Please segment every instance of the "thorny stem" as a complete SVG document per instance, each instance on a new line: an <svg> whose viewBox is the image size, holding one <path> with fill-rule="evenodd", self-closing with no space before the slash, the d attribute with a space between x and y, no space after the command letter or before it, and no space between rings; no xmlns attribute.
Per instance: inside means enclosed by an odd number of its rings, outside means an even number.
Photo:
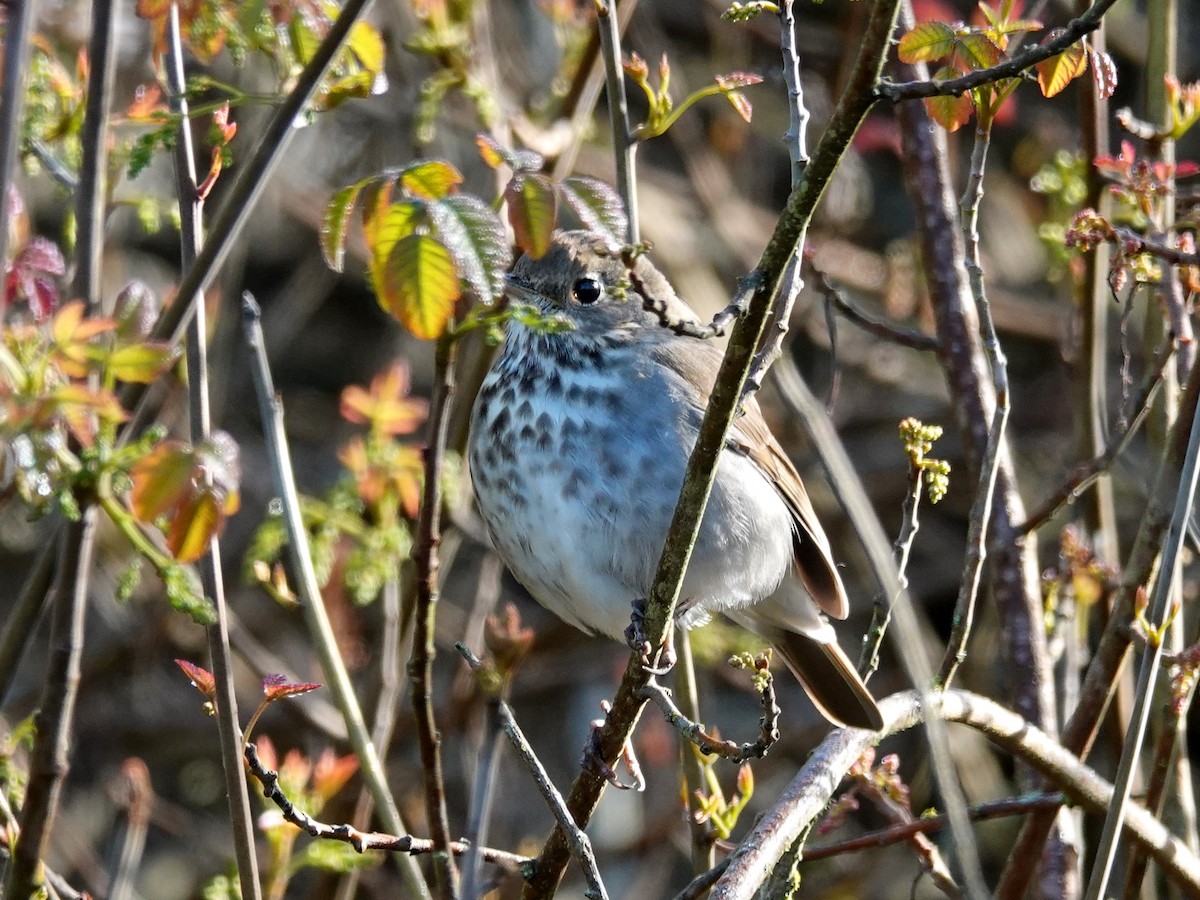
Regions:
<svg viewBox="0 0 1200 900"><path fill-rule="evenodd" d="M218 620L206 630L215 683L215 702L222 763L241 894L248 900L262 896L254 847L255 829L241 757L242 738L231 662L228 619L220 561L219 539L214 536L198 566L205 596L212 600ZM181 213L180 254L184 269L193 264L203 236L203 201L197 196L195 163L183 65L183 53L178 5L171 4L168 23L168 53L166 63L172 109L180 115L176 146L175 169L177 193ZM189 323L186 351L190 430L193 443L208 438L211 426L208 381L206 312L202 303L197 303L196 314ZM193 299L182 294L177 305L185 305Z"/></svg>
<svg viewBox="0 0 1200 900"><path fill-rule="evenodd" d="M581 828L577 827L562 795L554 785L529 743L506 702L496 697L495 708L502 729L521 761L529 771L539 791L543 796L561 828L566 829L571 854L581 865L588 887L585 894L590 900L600 900L607 895L601 879L589 838ZM480 659L462 643L456 643L456 648L474 672L478 671L482 664Z"/></svg>
<svg viewBox="0 0 1200 900"><path fill-rule="evenodd" d="M595 0L601 48L605 68L610 126L614 142L617 188L625 206L628 225L627 240L632 244L639 243L640 237L636 180L636 157L637 143L630 130L627 98L621 56L620 26L612 8L614 0Z"/></svg>
<svg viewBox="0 0 1200 900"><path fill-rule="evenodd" d="M665 719L684 739L693 744L705 755L717 755L738 765L752 758L762 758L779 739L778 718L781 711L776 702L772 679L768 678L760 694L760 703L763 713L760 722L760 735L753 741L739 744L707 733L701 723L691 720L676 706L668 690L652 678L642 687L642 695L657 705L663 713Z"/></svg>
<svg viewBox="0 0 1200 900"><path fill-rule="evenodd" d="M434 393L431 401L429 442L424 454L424 486L413 554L417 583L412 650L409 667L411 691L424 777L426 812L435 849L434 862L439 891L446 900L458 896L458 873L451 854L447 850L451 841L445 795L439 736L432 706L433 661L435 657L434 628L438 598L438 554L442 497L441 485L449 418L450 402L454 392L454 373L455 341L448 333L439 339L436 351Z"/></svg>
<svg viewBox="0 0 1200 900"><path fill-rule="evenodd" d="M4 894L14 898L35 896L43 878L40 872L57 812L62 788L70 766L71 729L80 676L80 667L88 594L99 511L95 504L84 505L81 520L67 524L60 534L58 577L54 590L49 655L43 690L36 719L36 736L31 755L29 778L20 815L20 837L11 853Z"/></svg>
<svg viewBox="0 0 1200 900"><path fill-rule="evenodd" d="M350 744L358 757L364 781L370 790L383 825L394 834L403 834L407 831L387 782L386 774L375 745L371 739L320 593L296 487L284 425L282 404L274 388L264 345L258 305L247 293L243 298L243 320L246 341L251 355L251 369L272 469L275 489L281 501L288 537L288 549L292 570L297 576L297 591L301 599L301 607L326 680L345 723ZM424 900L430 896L420 869L413 860L406 858L399 864L404 885L409 895Z"/></svg>
<svg viewBox="0 0 1200 900"><path fill-rule="evenodd" d="M1070 21L1058 36L1044 44L1032 46L999 64L988 68L976 70L957 78L940 81L926 79L899 83L883 82L878 85L877 92L880 97L894 103L899 101L940 96L958 96L969 90L995 82L1019 76L1037 63L1062 53L1081 38L1098 28L1105 14L1118 0L1097 0L1084 14Z"/></svg>
<svg viewBox="0 0 1200 900"><path fill-rule="evenodd" d="M661 646L669 621L673 616L681 584L714 479L717 458L725 443L757 345L771 312L783 270L805 234L813 212L851 138L871 106L870 88L878 76L895 23L900 0L882 0L873 5L851 80L806 170L803 184L793 192L754 274L739 290L749 302L747 314L736 325L685 473L684 482L647 605L645 632L652 647ZM616 761L645 705L638 692L648 678L638 654L633 653L611 709L593 744L600 760L610 765ZM543 847L525 897L549 897L559 880L567 857L567 841L560 826ZM577 776L567 803L575 823L586 825L606 784L604 776L589 766Z"/></svg>
<svg viewBox="0 0 1200 900"><path fill-rule="evenodd" d="M965 264L980 323L983 347L989 363L995 396L995 407L980 468L979 483L971 511L966 558L954 615L952 631L939 673L938 680L944 688L949 686L959 665L965 658L987 549L987 534L999 467L999 455L1009 411L1009 392L1005 357L999 343L986 294L979 250L978 216L983 194L983 179L990 138L991 118L979 110L969 180L961 202L962 230L966 252Z"/></svg>

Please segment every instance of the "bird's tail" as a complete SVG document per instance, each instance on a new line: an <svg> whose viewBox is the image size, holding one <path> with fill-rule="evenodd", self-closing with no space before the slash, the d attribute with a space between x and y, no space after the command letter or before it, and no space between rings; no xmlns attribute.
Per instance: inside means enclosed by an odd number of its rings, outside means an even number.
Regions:
<svg viewBox="0 0 1200 900"><path fill-rule="evenodd" d="M769 636L775 647L821 713L833 723L877 731L883 728L884 721L874 699L851 661L836 642L821 642L796 633L777 631Z"/></svg>

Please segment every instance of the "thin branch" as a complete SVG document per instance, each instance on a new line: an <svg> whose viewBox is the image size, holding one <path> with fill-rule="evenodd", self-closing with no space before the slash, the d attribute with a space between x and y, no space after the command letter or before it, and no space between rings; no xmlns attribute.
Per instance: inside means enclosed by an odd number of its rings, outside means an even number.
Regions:
<svg viewBox="0 0 1200 900"><path fill-rule="evenodd" d="M81 520L67 523L60 533L58 579L54 586L49 655L38 712L27 787L20 813L20 837L12 851L3 895L14 898L34 897L43 881L41 872L64 783L70 767L71 730L80 677L80 666L89 588L99 510L95 504L84 505Z"/></svg>
<svg viewBox="0 0 1200 900"><path fill-rule="evenodd" d="M215 682L215 703L224 779L241 893L248 900L262 896L254 847L255 826L241 760L242 741L229 641L229 628L218 536L213 536L198 566L204 593L213 602L218 622L206 631ZM183 64L183 52L178 5L171 4L168 21L166 69L173 112L179 115L175 160L176 187L181 216L180 253L183 269L193 264L203 231L203 202L196 190L196 170ZM203 304L197 304L197 312L189 323L186 351L190 433L193 443L208 439L211 429L208 378L206 313ZM178 305L184 305L193 299L181 294Z"/></svg>
<svg viewBox="0 0 1200 900"><path fill-rule="evenodd" d="M499 698L495 698L495 707L502 729L530 774L558 823L559 828L565 829L571 854L580 864L588 886L584 895L591 900L601 900L607 896L596 862L594 853L586 833L576 824L566 803L533 750L506 702ZM478 671L482 664L480 659L462 643L456 643L456 648L473 670Z"/></svg>
<svg viewBox="0 0 1200 900"><path fill-rule="evenodd" d="M1122 825L1130 807L1129 796L1142 742L1149 718L1153 688L1163 653L1162 639L1149 641L1143 651L1133 707L1115 782L1117 787L1110 802L1087 893L1088 900L1097 900L1103 896L1110 876ZM1200 415L1194 415L1174 507L1147 615L1150 622L1165 630L1173 614L1168 609L1177 564L1200 477Z"/></svg>
<svg viewBox="0 0 1200 900"><path fill-rule="evenodd" d="M397 835L375 832L363 832L349 824L329 825L315 819L295 806L280 788L278 773L264 767L254 743L245 745L245 760L250 773L260 782L266 797L278 806L285 820L297 826L313 837L347 843L360 853L371 850L394 852L412 855L435 853L434 842L405 835ZM488 862L499 866L510 872L518 873L531 862L526 857L491 848L482 848L482 856ZM466 842L451 842L450 849L455 855L464 855L471 848Z"/></svg>
<svg viewBox="0 0 1200 900"><path fill-rule="evenodd" d="M246 341L251 354L251 367L274 478L274 485L281 502L288 534L288 551L293 572L297 575L297 591L302 601L301 607L325 677L335 702L345 721L351 746L358 757L361 771L385 827L394 834L403 834L407 831L387 782L385 771L374 743L371 739L322 599L304 524L284 427L282 403L275 391L267 361L257 304L248 293L243 298L243 320ZM419 868L411 859L399 865L405 888L412 897L429 900L429 891Z"/></svg>
<svg viewBox="0 0 1200 900"><path fill-rule="evenodd" d="M29 70L30 37L40 4L37 0L24 0L24 2L7 4L5 22L3 80L0 86L0 201L7 217L8 193L13 181L15 167L20 151L21 122L26 98L26 75ZM9 228L0 228L0 266L7 266L9 250ZM4 312L3 299L0 295L0 317Z"/></svg>
<svg viewBox="0 0 1200 900"><path fill-rule="evenodd" d="M805 263L814 277L815 287L829 303L839 311L847 320L873 335L887 341L915 350L937 352L940 348L940 343L937 338L912 329L905 328L873 317L862 311L847 298L842 290L830 281L828 273L816 266L810 257Z"/></svg>
<svg viewBox="0 0 1200 900"><path fill-rule="evenodd" d="M42 612L49 600L48 594L54 572L57 541L50 539L43 544L30 569L15 601L8 611L0 636L0 709L2 709L8 693L19 671L19 664ZM59 534L60 524L56 515L48 530L49 535Z"/></svg>
<svg viewBox="0 0 1200 900"><path fill-rule="evenodd" d="M779 739L778 718L781 711L776 703L773 680L768 677L759 693L763 714L760 720L760 734L754 741L739 743L714 736L706 732L702 724L691 720L675 705L668 690L652 678L642 689L642 695L656 704L663 713L666 720L684 739L693 744L704 754L719 756L729 761L739 764L753 758L762 758Z"/></svg>
<svg viewBox="0 0 1200 900"><path fill-rule="evenodd" d="M878 735L855 729L840 729L827 737L775 803L729 857L729 865L710 895L711 900L748 900L767 873L795 839L824 810L842 777L869 746L886 737L917 725L927 708L916 691L907 691L884 699L879 705L887 726ZM1046 776L1060 788L1065 796L1088 812L1102 815L1113 795L1113 787L1041 729L986 698L960 689L931 694L938 717L971 727ZM1190 892L1200 891L1200 858L1140 805L1130 804L1124 835L1145 848L1171 879Z"/></svg>
<svg viewBox="0 0 1200 900"><path fill-rule="evenodd" d="M771 312L785 265L804 236L816 205L854 133L871 106L870 87L878 76L893 31L899 0L882 0L874 4L849 84L806 170L803 185L793 192L754 274L739 291L749 303L747 314L736 324L684 476L684 481L647 604L644 630L652 647L661 646L678 599L679 591L715 476L716 463L733 420L753 357ZM637 693L648 677L638 653L633 653L607 718L595 741L598 758L611 765L619 756L646 703ZM532 898L550 896L561 877L568 851L566 836L560 826L544 846L525 896ZM576 824L588 822L607 782L601 773L587 768L577 776L567 803Z"/></svg>
<svg viewBox="0 0 1200 900"><path fill-rule="evenodd" d="M691 859L693 873L698 876L711 869L714 864L716 835L712 822L705 817L695 815L702 810L697 793L707 782L705 761L693 749L681 744L681 774L685 789L689 823ZM682 705L692 719L698 721L700 717L699 700L690 635L688 629L681 629L677 635L680 659L675 671L676 689L680 696Z"/></svg>
<svg viewBox="0 0 1200 900"><path fill-rule="evenodd" d="M617 188L625 206L628 226L627 240L633 245L640 241L636 176L636 156L637 144L629 124L628 106L621 55L621 38L618 17L612 14L613 0L595 0L601 49L606 79L607 103L614 148Z"/></svg>
<svg viewBox="0 0 1200 900"><path fill-rule="evenodd" d="M1032 46L996 66L978 70L957 78L944 80L923 80L904 82L881 82L876 89L878 96L891 102L939 96L958 96L969 90L1005 79L1019 76L1038 63L1060 54L1080 39L1098 28L1105 14L1118 0L1097 0L1085 13L1069 22L1056 37L1042 45Z"/></svg>
<svg viewBox="0 0 1200 900"><path fill-rule="evenodd" d="M455 389L454 372L455 340L448 331L438 340L435 361L434 387L429 420L429 441L424 453L423 494L412 557L416 571L417 585L412 648L409 669L412 701L416 722L424 781L426 813L435 847L434 862L439 892L446 900L458 896L458 873L451 854L444 851L451 843L438 732L432 704L433 661L436 655L434 628L439 593L437 580L442 498L441 487L451 400Z"/></svg>
<svg viewBox="0 0 1200 900"><path fill-rule="evenodd" d="M1159 351L1153 368L1147 373L1132 404L1134 412L1121 433L1112 438L1100 454L1077 465L1061 487L1053 494L1021 524L1015 528L1018 533L1027 534L1042 527L1064 506L1074 503L1091 484L1110 468L1118 457L1123 453L1144 420L1164 377L1166 368L1174 349L1172 342L1167 342Z"/></svg>
<svg viewBox="0 0 1200 900"><path fill-rule="evenodd" d="M1126 256L1148 254L1176 266L1200 266L1200 252L1189 253L1147 237L1125 226L1115 226L1113 232L1122 252Z"/></svg>
<svg viewBox="0 0 1200 900"><path fill-rule="evenodd" d="M330 29L296 79L292 90L275 109L252 155L237 167L234 179L194 261L184 274L178 287L180 301L166 307L155 324L153 339L177 343L195 310L196 299L206 290L230 251L297 130L295 121L305 110L322 77L349 34L350 30L371 0L347 0ZM134 415L123 431L124 436L139 434L151 414L144 401L147 386L133 385L121 396L125 408L134 410Z"/></svg>
<svg viewBox="0 0 1200 900"><path fill-rule="evenodd" d="M967 549L960 589L955 608L952 631L937 679L944 688L950 685L958 667L965 658L987 549L987 535L999 471L999 456L1009 411L1009 395L1006 362L995 328L986 294L979 249L978 216L983 194L983 180L991 132L991 118L976 110L977 126L968 183L961 202L961 221L965 250L965 264L979 320L983 347L990 365L995 404L969 521Z"/></svg>

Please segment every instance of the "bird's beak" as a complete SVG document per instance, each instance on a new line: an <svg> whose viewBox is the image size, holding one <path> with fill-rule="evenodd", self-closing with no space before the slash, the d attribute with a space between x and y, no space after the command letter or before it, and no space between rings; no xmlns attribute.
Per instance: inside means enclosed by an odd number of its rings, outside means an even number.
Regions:
<svg viewBox="0 0 1200 900"><path fill-rule="evenodd" d="M510 273L505 276L505 293L510 300L543 306L550 302L546 296L530 287Z"/></svg>

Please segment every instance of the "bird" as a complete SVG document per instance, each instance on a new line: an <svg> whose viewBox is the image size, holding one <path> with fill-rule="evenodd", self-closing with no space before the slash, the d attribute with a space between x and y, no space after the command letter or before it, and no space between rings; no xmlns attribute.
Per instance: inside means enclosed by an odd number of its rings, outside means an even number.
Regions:
<svg viewBox="0 0 1200 900"><path fill-rule="evenodd" d="M467 454L477 505L495 548L514 576L542 606L583 631L623 640L634 607L649 595L691 452L723 356L712 341L698 337L700 320L644 253L632 254L596 232L556 231L542 256L522 255L506 279L509 300L531 307L545 320L540 324L524 316L510 317L504 343L484 378L472 408ZM834 724L877 730L884 724L873 697L840 645L827 617L846 618L850 603L829 544L799 474L768 427L756 399L747 399L719 457L714 485L681 590L675 622L691 629L721 614L772 643L822 714Z"/></svg>

